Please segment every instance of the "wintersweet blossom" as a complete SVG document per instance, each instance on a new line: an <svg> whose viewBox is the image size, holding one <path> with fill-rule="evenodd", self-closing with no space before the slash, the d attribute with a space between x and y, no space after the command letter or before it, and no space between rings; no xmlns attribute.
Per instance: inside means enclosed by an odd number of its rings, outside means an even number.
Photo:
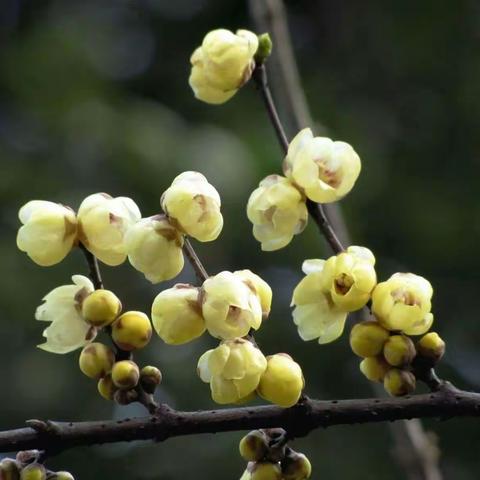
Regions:
<svg viewBox="0 0 480 480"><path fill-rule="evenodd" d="M51 322L50 326L44 330L43 335L47 341L37 347L50 352L62 354L68 353L84 346L92 340L95 335L95 331L83 318L81 314L81 308L83 300L94 290L94 286L88 278L81 275L74 275L72 278L73 284L61 286L54 289L43 298L44 302L37 309L35 315L36 320Z"/></svg>
<svg viewBox="0 0 480 480"><path fill-rule="evenodd" d="M330 203L338 200L345 196L353 187L359 175L361 168L361 161L354 149L347 143L339 141L334 141L326 137L314 137L310 128L305 128L298 133L289 145L288 152L284 162L284 174L301 189L309 199L316 202L325 203Z"/></svg>
<svg viewBox="0 0 480 480"><path fill-rule="evenodd" d="M219 29L209 32L203 39L202 45L193 52L190 60L192 67L189 82L196 98L210 104L221 104L230 99L242 85L248 81L254 68L254 55L258 47L258 37L253 33L247 30L239 30L235 33L225 29Z"/></svg>
<svg viewBox="0 0 480 480"><path fill-rule="evenodd" d="M23 225L19 230L17 236L17 245L20 250L25 252L34 262L41 266L50 266L61 262L71 250L77 239L77 222L75 213L69 208L62 205L48 201L34 200L25 204L19 211L19 219Z"/></svg>

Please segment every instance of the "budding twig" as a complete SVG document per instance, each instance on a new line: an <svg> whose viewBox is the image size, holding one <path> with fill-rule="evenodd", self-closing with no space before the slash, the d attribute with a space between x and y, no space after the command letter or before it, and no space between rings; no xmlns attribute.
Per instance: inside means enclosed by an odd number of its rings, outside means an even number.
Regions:
<svg viewBox="0 0 480 480"><path fill-rule="evenodd" d="M183 249L186 256L193 268L199 282L202 283L210 277L195 251L189 239L185 238Z"/></svg>

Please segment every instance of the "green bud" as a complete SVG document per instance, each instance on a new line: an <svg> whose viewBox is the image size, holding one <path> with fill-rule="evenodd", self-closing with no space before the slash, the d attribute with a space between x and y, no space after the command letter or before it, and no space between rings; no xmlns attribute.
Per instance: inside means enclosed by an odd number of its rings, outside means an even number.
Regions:
<svg viewBox="0 0 480 480"><path fill-rule="evenodd" d="M246 435L242 438L239 444L239 450L242 457L247 461L258 461L264 459L268 451L268 440L266 434L261 430L253 430Z"/></svg>
<svg viewBox="0 0 480 480"><path fill-rule="evenodd" d="M301 480L308 479L311 475L312 468L310 462L307 457L303 454L290 450L282 462L282 476L283 480Z"/></svg>
<svg viewBox="0 0 480 480"><path fill-rule="evenodd" d="M162 377L161 371L157 367L151 366L146 366L141 369L140 374L140 382L143 389L148 393L153 394L157 386L161 383Z"/></svg>
<svg viewBox="0 0 480 480"><path fill-rule="evenodd" d="M23 468L20 475L20 480L46 480L46 470L44 466L40 464L36 463L32 463Z"/></svg>
<svg viewBox="0 0 480 480"><path fill-rule="evenodd" d="M258 47L254 57L256 64L263 64L271 54L273 45L270 35L268 33L264 33L258 36Z"/></svg>

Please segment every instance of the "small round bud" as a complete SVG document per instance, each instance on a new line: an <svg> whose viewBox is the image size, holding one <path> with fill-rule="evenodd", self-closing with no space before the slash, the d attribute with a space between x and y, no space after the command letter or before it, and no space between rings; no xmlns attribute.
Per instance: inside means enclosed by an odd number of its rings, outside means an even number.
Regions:
<svg viewBox="0 0 480 480"><path fill-rule="evenodd" d="M117 389L113 382L112 378L110 374L109 374L99 380L97 386L99 392L101 396L107 400L113 400L114 394Z"/></svg>
<svg viewBox="0 0 480 480"><path fill-rule="evenodd" d="M57 472L52 476L47 479L49 480L75 480L72 474L68 472L64 471L60 471L58 472Z"/></svg>
<svg viewBox="0 0 480 480"><path fill-rule="evenodd" d="M423 357L432 360L434 364L439 361L443 356L445 352L445 343L439 335L435 332L429 332L420 339L417 343L417 349L419 354Z"/></svg>
<svg viewBox="0 0 480 480"><path fill-rule="evenodd" d="M136 387L139 381L140 375L139 369L137 365L132 361L128 360L121 360L123 361L116 362L113 366L111 376L112 376L112 380L115 386L123 390L128 390Z"/></svg>
<svg viewBox="0 0 480 480"><path fill-rule="evenodd" d="M258 35L258 47L254 57L257 64L261 64L265 62L265 61L270 55L272 50L273 44L270 36L267 32L262 34Z"/></svg>
<svg viewBox="0 0 480 480"><path fill-rule="evenodd" d="M371 357L379 355L382 351L385 343L389 337L389 332L375 321L365 321L354 325L351 331L350 338L350 346L355 354L361 357Z"/></svg>
<svg viewBox="0 0 480 480"><path fill-rule="evenodd" d="M5 458L0 463L0 480L18 480L20 477L20 468L18 464L15 460L9 458Z"/></svg>
<svg viewBox="0 0 480 480"><path fill-rule="evenodd" d="M409 337L402 335L393 335L389 337L384 346L383 353L386 360L390 365L399 367L407 365L411 363L415 357L416 353L415 347L412 341Z"/></svg>
<svg viewBox="0 0 480 480"><path fill-rule="evenodd" d="M148 316L141 312L135 311L129 311L121 315L112 325L112 337L115 343L122 349L127 351L131 351L136 349L140 349L146 346L151 338L152 330L151 324Z"/></svg>
<svg viewBox="0 0 480 480"><path fill-rule="evenodd" d="M110 372L115 361L115 356L112 350L107 345L96 342L88 345L81 352L79 359L79 366L81 371L88 377L96 379L102 378Z"/></svg>
<svg viewBox="0 0 480 480"><path fill-rule="evenodd" d="M144 390L148 393L153 394L157 386L161 383L162 377L161 371L157 368L153 366L146 366L141 369L140 374L140 382Z"/></svg>
<svg viewBox="0 0 480 480"><path fill-rule="evenodd" d="M384 378L384 388L390 395L395 396L401 396L406 395L411 393L415 390L416 384L416 380L414 375L410 372L406 370L402 370L397 368L391 368L386 374Z"/></svg>
<svg viewBox="0 0 480 480"><path fill-rule="evenodd" d="M259 461L263 459L268 452L268 439L264 431L260 430L253 430L246 435L242 438L239 444L239 450L242 457L247 461Z"/></svg>
<svg viewBox="0 0 480 480"><path fill-rule="evenodd" d="M388 371L391 367L382 357L367 357L361 361L360 365L360 369L367 379L371 381L378 382L383 382L385 376Z"/></svg>
<svg viewBox="0 0 480 480"><path fill-rule="evenodd" d="M290 450L282 462L282 480L301 480L308 479L311 475L312 468L310 462L307 457L303 454L295 452L292 450Z"/></svg>
<svg viewBox="0 0 480 480"><path fill-rule="evenodd" d="M259 462L255 462L252 467L251 474L251 480L282 480L282 472L279 463Z"/></svg>
<svg viewBox="0 0 480 480"><path fill-rule="evenodd" d="M136 401L138 397L138 394L136 390L130 389L132 390L117 390L114 395L114 401L120 405L127 405Z"/></svg>
<svg viewBox="0 0 480 480"><path fill-rule="evenodd" d="M121 312L122 306L120 301L114 293L108 290L98 289L93 292L83 301L82 308L82 316L88 323L96 327L103 327L111 324Z"/></svg>
<svg viewBox="0 0 480 480"><path fill-rule="evenodd" d="M257 389L258 394L263 398L282 407L290 407L296 404L299 399L304 386L304 379L301 368L288 354L277 354L267 357L267 368L260 378L260 382Z"/></svg>
<svg viewBox="0 0 480 480"><path fill-rule="evenodd" d="M43 465L36 463L32 463L34 464L30 464L23 468L20 474L20 480L46 480L46 470Z"/></svg>

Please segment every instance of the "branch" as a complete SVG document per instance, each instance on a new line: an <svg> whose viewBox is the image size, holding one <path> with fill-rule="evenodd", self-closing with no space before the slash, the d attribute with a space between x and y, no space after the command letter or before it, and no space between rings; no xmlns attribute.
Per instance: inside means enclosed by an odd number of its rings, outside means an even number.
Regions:
<svg viewBox="0 0 480 480"><path fill-rule="evenodd" d="M43 422L49 425L48 430L29 427L0 432L0 452L6 452L31 449L64 450L78 446L138 440L149 440L162 441L172 437L208 433L282 427L289 433L289 437L302 437L317 428L337 425L374 423L416 418L437 418L443 420L455 417L480 417L480 394L458 390L446 383L443 388L437 392L400 398L379 399L375 398L365 399L325 401L306 399L292 408L286 409L275 406L248 407L201 411L176 411L165 405L160 406L155 415L145 417L112 421L62 422Z"/></svg>
<svg viewBox="0 0 480 480"><path fill-rule="evenodd" d="M194 249L189 239L185 238L183 249L186 256L193 268L197 277L197 280L202 283L209 278L209 275L199 258Z"/></svg>

